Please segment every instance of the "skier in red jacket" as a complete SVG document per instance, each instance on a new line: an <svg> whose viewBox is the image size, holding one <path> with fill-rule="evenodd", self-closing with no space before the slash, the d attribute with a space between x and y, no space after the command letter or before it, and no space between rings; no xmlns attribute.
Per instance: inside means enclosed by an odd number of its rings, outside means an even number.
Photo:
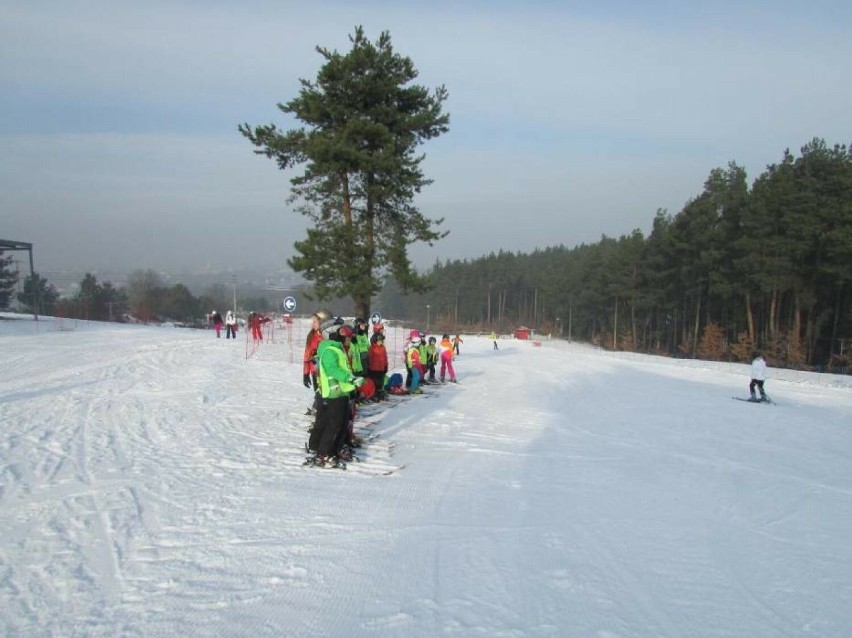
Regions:
<svg viewBox="0 0 852 638"><path fill-rule="evenodd" d="M311 318L311 329L307 332L306 343L303 358L303 383L305 387L314 391L314 399L311 406L307 409L306 414L314 414L316 407L316 398L319 392L317 377L317 368L316 357L319 345L322 340L322 324L332 319L331 313L327 310L322 309L314 313Z"/></svg>
<svg viewBox="0 0 852 638"><path fill-rule="evenodd" d="M372 379L378 399L383 399L385 395L384 387L385 383L385 378L388 368L388 362L387 351L384 344L385 336L382 332L375 332L371 338L371 344L368 354L368 378Z"/></svg>
<svg viewBox="0 0 852 638"><path fill-rule="evenodd" d="M256 341L263 341L262 330L262 325L270 321L269 316L262 316L256 312L253 311L248 318L248 323L252 333L252 338Z"/></svg>

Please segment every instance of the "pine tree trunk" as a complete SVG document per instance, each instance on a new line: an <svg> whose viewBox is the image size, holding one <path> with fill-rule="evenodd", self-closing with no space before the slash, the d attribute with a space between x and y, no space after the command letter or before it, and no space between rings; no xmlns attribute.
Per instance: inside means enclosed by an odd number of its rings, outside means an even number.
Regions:
<svg viewBox="0 0 852 638"><path fill-rule="evenodd" d="M636 321L635 305L635 301L631 301L631 326L634 342L638 339ZM643 342L642 344L644 349L644 334L643 337Z"/></svg>
<svg viewBox="0 0 852 638"><path fill-rule="evenodd" d="M841 315L844 288L841 284L837 290L835 307L831 335L831 340L829 346L829 361L835 353L834 345L837 338L840 315Z"/></svg>
<svg viewBox="0 0 852 638"><path fill-rule="evenodd" d="M613 350L617 350L617 345L618 323L618 299L616 296L615 300L614 317L613 344Z"/></svg>
<svg viewBox="0 0 852 638"><path fill-rule="evenodd" d="M802 313L799 296L798 292L794 290L793 294L794 296L794 333L797 339L801 339L801 333Z"/></svg>
<svg viewBox="0 0 852 638"><path fill-rule="evenodd" d="M770 302L769 318L768 322L769 336L771 342L775 342L777 334L776 324L777 306L778 294L777 289L772 291Z"/></svg>
<svg viewBox="0 0 852 638"><path fill-rule="evenodd" d="M697 350L698 336L700 321L701 298L701 294L699 290L699 293L696 306L693 337L692 352L692 357L695 358Z"/></svg>
<svg viewBox="0 0 852 638"><path fill-rule="evenodd" d="M362 318L368 320L371 313L371 301L369 298L365 299L357 297L353 298L353 302L354 301L356 317Z"/></svg>
<svg viewBox="0 0 852 638"><path fill-rule="evenodd" d="M342 199L341 209L346 225L350 227L352 226L352 212L351 197L349 185L349 178L347 172L341 173Z"/></svg>
<svg viewBox="0 0 852 638"><path fill-rule="evenodd" d="M745 298L746 312L747 324L748 328L748 332L750 343L755 343L755 331L753 311L751 301L751 297L750 292L746 292Z"/></svg>
<svg viewBox="0 0 852 638"><path fill-rule="evenodd" d="M808 316L806 324L805 337L805 341L808 350L807 355L807 360L808 364L812 364L815 350L815 322L813 305L808 310Z"/></svg>

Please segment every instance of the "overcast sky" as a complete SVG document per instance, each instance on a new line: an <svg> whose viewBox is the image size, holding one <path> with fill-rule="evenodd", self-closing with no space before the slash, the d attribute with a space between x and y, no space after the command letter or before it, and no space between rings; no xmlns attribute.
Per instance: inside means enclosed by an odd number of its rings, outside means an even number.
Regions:
<svg viewBox="0 0 852 638"><path fill-rule="evenodd" d="M640 229L647 233L658 207L675 213L700 192L710 171L733 160L746 168L751 181L788 148L795 152L816 135L831 144L852 142L852 3L845 1L730 0L663 2L618 1L576 2L283 1L145 0L0 0L0 238L35 243L36 270L163 269L282 267L306 223L285 204L292 174L280 171L236 131L238 123L291 125L275 106L298 95L298 78L314 79L322 62L315 45L347 52L355 25L363 25L371 41L387 29L397 52L411 57L425 87L447 86L450 133L424 144L426 176L436 181L417 200L423 214L443 219L451 234L435 246L411 251L420 267L449 258L474 258L500 249L525 252L558 244L570 246Z"/></svg>

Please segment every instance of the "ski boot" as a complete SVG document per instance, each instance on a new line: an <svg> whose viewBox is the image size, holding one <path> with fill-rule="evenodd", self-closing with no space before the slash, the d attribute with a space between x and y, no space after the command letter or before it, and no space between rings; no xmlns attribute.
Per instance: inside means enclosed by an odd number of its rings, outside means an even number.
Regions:
<svg viewBox="0 0 852 638"><path fill-rule="evenodd" d="M303 463L304 466L310 466L323 467L326 461L325 457L315 454L314 455L308 456Z"/></svg>
<svg viewBox="0 0 852 638"><path fill-rule="evenodd" d="M327 458L323 467L333 469L340 469L345 470L347 465L345 460L344 460L339 456L331 457Z"/></svg>

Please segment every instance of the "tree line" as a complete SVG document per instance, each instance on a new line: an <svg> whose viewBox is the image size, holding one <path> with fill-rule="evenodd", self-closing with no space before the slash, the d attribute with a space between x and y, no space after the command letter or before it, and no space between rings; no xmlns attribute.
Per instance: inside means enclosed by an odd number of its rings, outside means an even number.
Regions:
<svg viewBox="0 0 852 638"><path fill-rule="evenodd" d="M506 332L522 323L541 332L597 343L606 348L712 359L747 360L760 348L774 365L839 369L848 366L852 332L850 285L852 278L852 146L830 146L816 138L802 148L799 157L786 150L780 162L771 165L749 186L745 170L734 162L711 171L701 192L674 215L659 209L647 238L639 229L616 239L604 235L598 243L570 248L559 246L524 254L500 251L477 259L436 263L431 272L432 293L402 296L390 282L377 304L387 312L431 321L433 329L454 330L496 329Z"/></svg>
<svg viewBox="0 0 852 638"><path fill-rule="evenodd" d="M36 273L24 279L21 292L13 293L18 276L11 270L12 258L0 259L0 308L7 308L14 297L25 312L41 315L102 321L175 322L191 326L206 325L206 318L212 309L226 310L232 308L236 293L223 284L212 285L197 297L183 284L166 285L154 270L138 270L130 274L125 285L118 287L108 281L100 282L94 274L86 273L73 293L62 296L47 279ZM253 296L241 295L238 308L266 312L275 308L268 295L257 294Z"/></svg>
<svg viewBox="0 0 852 638"><path fill-rule="evenodd" d="M734 162L710 172L702 191L674 215L659 209L647 237L640 231L570 248L560 245L525 254L502 251L475 259L437 262L428 274L429 292L410 294L390 276L372 303L387 317L414 319L433 331L511 330L522 324L544 333L591 342L607 348L680 356L747 361L755 349L762 350L773 365L834 370L848 369L852 339L852 146L829 145L815 138L797 156L787 151L749 186L745 170ZM126 314L142 320L198 321L212 308L229 308L232 301L224 284L195 297L181 284L166 287L153 271L137 271L121 289L87 274L73 295L63 298L41 276L28 277L18 298L29 310L37 302L42 313L102 320L119 319ZM15 279L9 274L10 258L0 258L0 307L7 305ZM270 307L267 299L241 300L241 306L265 311ZM314 292L320 301L331 296Z"/></svg>

